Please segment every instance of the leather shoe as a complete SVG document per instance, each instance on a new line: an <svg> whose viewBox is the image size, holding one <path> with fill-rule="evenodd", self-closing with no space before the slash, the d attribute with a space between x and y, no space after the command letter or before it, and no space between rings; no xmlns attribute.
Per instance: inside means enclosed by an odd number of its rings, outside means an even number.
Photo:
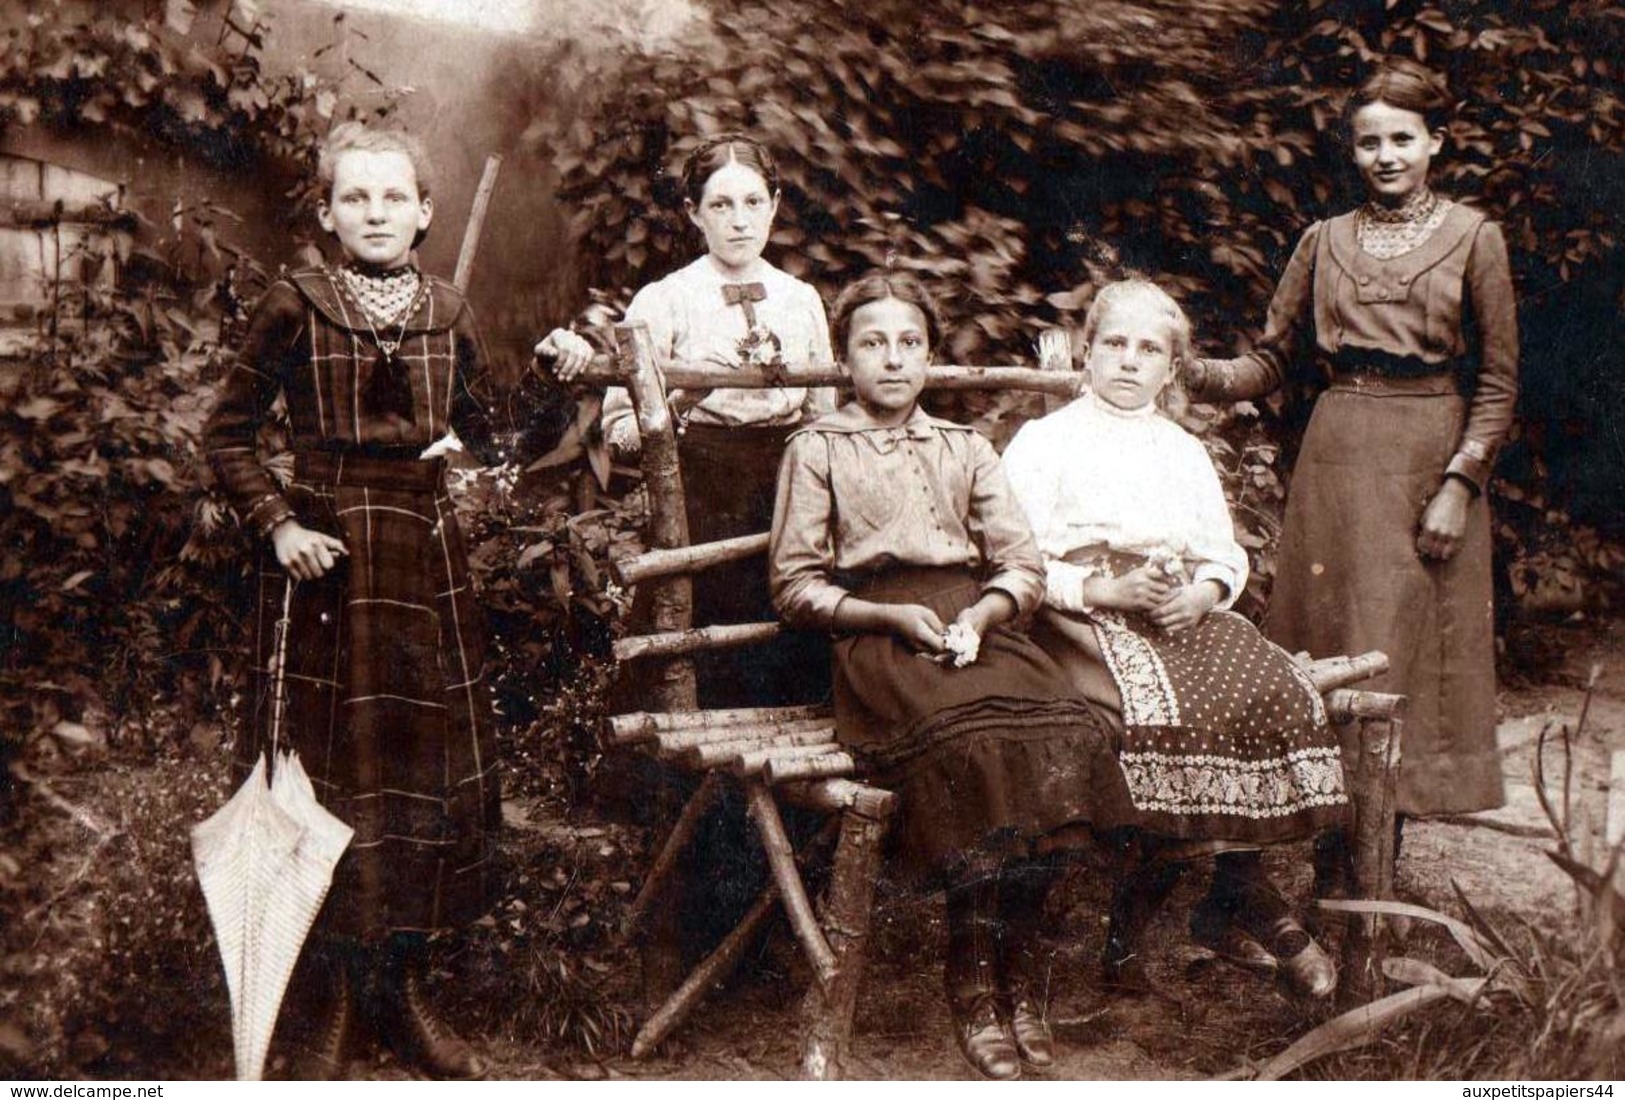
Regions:
<svg viewBox="0 0 1625 1100"><path fill-rule="evenodd" d="M1021 1061L1036 1068L1047 1068L1053 1066L1055 1059L1054 1040L1044 1011L1030 999L1022 997L1014 1000L1010 1015L1010 1033Z"/></svg>
<svg viewBox="0 0 1625 1100"><path fill-rule="evenodd" d="M1273 974L1277 971L1278 959L1257 939L1234 923L1228 923L1217 929L1193 932L1193 940L1225 961L1243 969L1266 974Z"/></svg>
<svg viewBox="0 0 1625 1100"><path fill-rule="evenodd" d="M1021 1072L1021 1060L1015 1042L1005 1024L999 1017L992 996L978 998L973 1008L963 1013L956 1011L954 1021L956 1038L967 1060L985 1077L997 1080L1010 1080L1018 1078Z"/></svg>
<svg viewBox="0 0 1625 1100"><path fill-rule="evenodd" d="M432 1012L420 977L412 968L393 975L392 987L385 995L383 1032L386 1040L395 1052L432 1076L441 1079L465 1080L482 1078L490 1071L488 1062Z"/></svg>
<svg viewBox="0 0 1625 1100"><path fill-rule="evenodd" d="M1336 968L1332 960L1322 948L1295 919L1288 917L1277 922L1271 941L1280 964L1280 976L1289 989L1301 996L1313 999L1325 999L1335 991L1337 984Z"/></svg>

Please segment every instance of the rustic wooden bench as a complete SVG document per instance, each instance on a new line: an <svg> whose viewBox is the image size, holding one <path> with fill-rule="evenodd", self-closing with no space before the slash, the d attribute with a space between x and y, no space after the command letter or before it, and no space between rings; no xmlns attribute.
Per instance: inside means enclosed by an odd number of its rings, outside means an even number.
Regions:
<svg viewBox="0 0 1625 1100"><path fill-rule="evenodd" d="M603 736L606 748L635 748L700 777L698 787L681 809L627 914L626 932L644 937L645 989L677 987L646 1018L631 1048L634 1058L647 1054L684 1021L714 985L728 973L777 908L782 908L814 976L803 1006L800 1069L806 1079L845 1077L855 999L865 963L872 902L894 795L865 782L855 760L836 742L833 713L823 706L699 710L691 657L698 652L762 643L779 635L777 622L699 626L692 622L691 576L699 570L765 553L769 536L765 533L690 546L676 436L665 392L670 388L845 386L845 377L831 365L785 372L674 363L662 375L642 326L615 328L616 353L597 360L581 377L587 384L627 386L642 439L641 465L648 501L648 551L615 564L622 584L651 586L652 633L620 639L613 649L618 660L655 662L648 710L609 717ZM742 787L753 829L766 854L772 880L735 928L679 983L669 907L656 904L681 871L696 828L729 782ZM1391 897L1393 776L1398 750L1402 698L1348 688L1388 667L1381 653L1308 662L1305 666L1335 721L1346 725L1345 752L1357 805L1356 886L1367 897ZM939 389L1010 389L1045 394L1052 403L1073 398L1081 389L1064 332L1044 334L1040 368L932 366L926 386ZM1369 995L1381 961L1374 919L1355 925L1345 941L1345 983ZM826 814L825 826L797 857L780 814L781 802ZM823 904L815 907L803 880L802 856L834 841Z"/></svg>

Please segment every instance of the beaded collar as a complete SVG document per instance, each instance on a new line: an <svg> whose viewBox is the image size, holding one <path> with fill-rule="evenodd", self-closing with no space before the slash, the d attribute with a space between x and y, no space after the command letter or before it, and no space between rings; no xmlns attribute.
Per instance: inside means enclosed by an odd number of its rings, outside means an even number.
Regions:
<svg viewBox="0 0 1625 1100"><path fill-rule="evenodd" d="M362 311L373 326L385 328L410 317L424 283L418 271L411 264L388 270L372 269L349 263L337 269L340 284L347 294Z"/></svg>
<svg viewBox="0 0 1625 1100"><path fill-rule="evenodd" d="M1378 260L1389 260L1413 251L1427 241L1443 222L1454 203L1436 196L1429 188L1424 187L1397 207L1388 207L1369 201L1360 207L1356 214L1356 234L1361 250Z"/></svg>

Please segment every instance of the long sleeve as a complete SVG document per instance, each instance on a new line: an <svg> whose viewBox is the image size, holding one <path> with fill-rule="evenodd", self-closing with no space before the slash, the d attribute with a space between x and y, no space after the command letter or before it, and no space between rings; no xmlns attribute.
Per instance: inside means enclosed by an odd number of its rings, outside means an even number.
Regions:
<svg viewBox="0 0 1625 1100"><path fill-rule="evenodd" d="M263 536L295 512L259 460L257 450L259 431L268 418L271 405L283 388L288 366L301 356L305 311L296 290L286 282L276 282L256 305L241 347L223 383L218 401L204 431L204 446L216 475L243 525Z"/></svg>
<svg viewBox="0 0 1625 1100"><path fill-rule="evenodd" d="M454 361L453 392L449 422L473 457L482 465L496 465L509 459L521 419L516 408L523 400L523 386L500 392L494 375L487 367L483 340L471 308L465 302L455 320L452 331Z"/></svg>
<svg viewBox="0 0 1625 1100"><path fill-rule="evenodd" d="M828 445L818 434L804 434L791 438L781 463L769 549L769 578L773 603L781 618L790 626L826 630L832 627L836 608L848 592L832 581L835 559L834 504Z"/></svg>
<svg viewBox="0 0 1625 1100"><path fill-rule="evenodd" d="M971 477L967 530L979 546L988 570L982 591L996 589L1008 593L1022 615L1033 610L1043 599L1045 574L1042 559L1027 518L1011 489L998 457L991 444L979 435L969 435L971 453Z"/></svg>
<svg viewBox="0 0 1625 1100"><path fill-rule="evenodd" d="M1315 256L1323 223L1316 223L1304 232L1278 284L1267 313L1265 331L1252 352L1233 359L1196 359L1186 371L1183 380L1192 399L1206 402L1250 400L1278 390L1288 376L1293 361L1306 347L1313 322L1313 280Z"/></svg>
<svg viewBox="0 0 1625 1100"><path fill-rule="evenodd" d="M1083 597L1083 582L1099 574L1098 568L1065 561L1059 556L1062 551L1056 532L1065 525L1057 520L1061 497L1060 486L1061 468L1048 460L1046 442L1048 429L1036 421L1022 426L1003 454L1003 466L1013 497L1024 512L1041 554L1044 572L1043 603L1076 614L1093 610Z"/></svg>
<svg viewBox="0 0 1625 1100"><path fill-rule="evenodd" d="M1466 277L1472 325L1477 338L1478 374L1460 444L1445 473L1466 478L1481 494L1493 469L1496 454L1503 442L1512 422L1518 389L1519 352L1515 302L1505 241L1498 225L1486 221L1477 230L1467 262Z"/></svg>

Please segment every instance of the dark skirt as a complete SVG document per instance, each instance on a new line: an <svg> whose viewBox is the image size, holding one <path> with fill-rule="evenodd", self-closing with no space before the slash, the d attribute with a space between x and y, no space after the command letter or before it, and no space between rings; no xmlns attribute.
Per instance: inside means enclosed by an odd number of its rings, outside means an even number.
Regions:
<svg viewBox="0 0 1625 1100"><path fill-rule="evenodd" d="M1105 674L1114 688L1121 721L1121 763L1136 811L1146 832L1170 839L1265 844L1302 838L1346 821L1348 801L1336 732L1328 723L1320 695L1293 659L1238 614L1215 611L1192 628L1168 634L1139 616L1101 610L1083 617L1045 609L1033 634L1082 691Z"/></svg>
<svg viewBox="0 0 1625 1100"><path fill-rule="evenodd" d="M772 525L778 469L786 440L795 427L715 427L690 425L678 441L690 545L768 532ZM803 631L785 630L772 642L697 654L693 659L698 704L702 709L820 703L828 700L831 688L827 637ZM699 626L776 621L764 556L754 556L694 573L692 624ZM621 666L609 703L612 711L646 710L655 662L644 660ZM649 585L639 585L628 618L631 633L652 631L653 604Z"/></svg>
<svg viewBox="0 0 1625 1100"><path fill-rule="evenodd" d="M1102 831L1134 824L1134 814L1109 727L1087 702L1069 688L1056 665L1024 635L1002 626L983 638L977 662L959 669L923 658L893 634L866 633L840 638L834 645L836 715L839 738L872 766L876 782L900 796L895 839L911 870L935 872L961 857L989 849L1024 852L1047 834L1084 822ZM918 603L930 608L946 623L979 598L980 585L965 569L897 569L858 588L861 598L880 603Z"/></svg>
<svg viewBox="0 0 1625 1100"><path fill-rule="evenodd" d="M678 441L691 545L766 532L772 527L778 470L788 436L796 427L717 427L690 425ZM825 701L830 691L827 637L788 629L772 642L699 655L695 661L698 698L702 708L789 705ZM706 625L776 621L764 557L755 556L700 572L693 578L694 624Z"/></svg>
<svg viewBox="0 0 1625 1100"><path fill-rule="evenodd" d="M396 931L431 932L467 924L487 911L500 806L496 746L490 723L490 694L483 678L483 635L460 531L438 462L346 458L343 472L303 466L288 496L303 525L342 538L350 553L325 577L293 586L285 680L286 709L279 743L297 750L322 804L356 831L338 867L317 927L328 935L371 940ZM272 558L262 564L257 618L253 729L239 746L239 765L245 771L271 743L271 687L267 675L288 579Z"/></svg>
<svg viewBox="0 0 1625 1100"><path fill-rule="evenodd" d="M1317 657L1380 650L1389 656L1390 672L1360 686L1408 696L1397 808L1407 814L1464 812L1499 806L1505 798L1496 735L1490 523L1486 501L1470 504L1466 536L1457 554L1445 563L1424 562L1415 549L1420 516L1438 489L1461 432L1466 402L1453 392L1409 393L1388 391L1450 385L1448 378L1370 384L1363 391L1340 384L1319 396L1293 473L1265 632L1290 652L1307 651Z"/></svg>

